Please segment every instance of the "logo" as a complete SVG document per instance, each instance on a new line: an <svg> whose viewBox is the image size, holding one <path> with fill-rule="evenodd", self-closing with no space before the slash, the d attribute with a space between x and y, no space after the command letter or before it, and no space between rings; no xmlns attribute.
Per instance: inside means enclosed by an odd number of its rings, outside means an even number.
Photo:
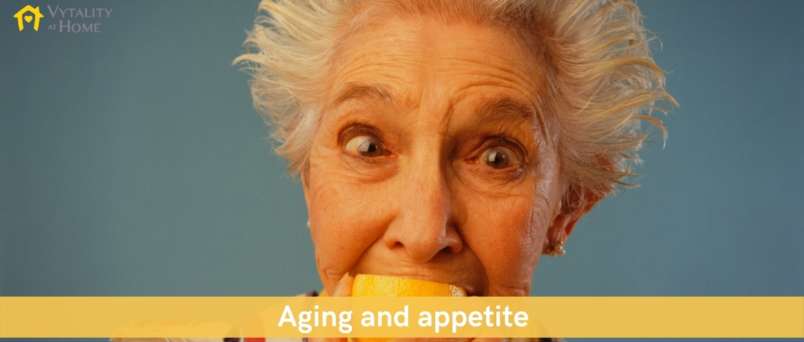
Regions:
<svg viewBox="0 0 804 342"><path fill-rule="evenodd" d="M45 16L41 12L39 6L35 7L27 5L15 13L13 17L17 19L18 29L19 31L23 31L26 23L30 24L33 20L33 27L34 31L38 31L39 29L41 19Z"/></svg>

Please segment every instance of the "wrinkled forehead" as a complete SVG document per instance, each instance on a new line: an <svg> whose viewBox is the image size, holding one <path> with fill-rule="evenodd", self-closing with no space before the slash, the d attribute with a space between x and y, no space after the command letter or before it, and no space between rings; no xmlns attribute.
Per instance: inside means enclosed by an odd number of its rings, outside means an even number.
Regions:
<svg viewBox="0 0 804 342"><path fill-rule="evenodd" d="M375 98L391 99L411 109L428 103L431 107L469 105L494 98L518 105L535 114L533 118L542 121L539 108L544 87L545 65L526 43L510 30L492 24L467 21L446 21L430 15L411 16L407 15L396 16L386 11L387 18L374 18L374 22L342 36L337 44L327 76L326 108L331 108L352 95L371 95Z"/></svg>
<svg viewBox="0 0 804 342"><path fill-rule="evenodd" d="M541 73L533 56L529 55L517 40L494 28L467 24L456 24L446 25L427 18L409 19L398 18L389 20L386 24L366 28L343 39L340 43L332 60L331 72L343 77L360 76L360 72L369 70L377 72L376 76L402 78L409 82L414 79L441 76L469 77L475 79L482 77L484 73L509 74L510 80L529 86L535 86L537 78Z"/></svg>

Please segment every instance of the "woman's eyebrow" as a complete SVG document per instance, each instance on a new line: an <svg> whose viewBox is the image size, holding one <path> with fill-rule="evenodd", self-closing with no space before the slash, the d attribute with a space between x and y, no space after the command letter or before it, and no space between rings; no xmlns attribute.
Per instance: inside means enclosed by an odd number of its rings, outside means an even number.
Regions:
<svg viewBox="0 0 804 342"><path fill-rule="evenodd" d="M499 96L484 101L477 106L476 113L480 115L483 119L490 120L518 119L530 122L537 115L535 109L531 106L523 102L507 96Z"/></svg>
<svg viewBox="0 0 804 342"><path fill-rule="evenodd" d="M529 130L538 129L543 136L547 136L547 133L544 119L540 112L534 105L519 99L505 95L498 95L484 100L474 108L475 117L482 122L491 123L504 123L513 127L523 127L520 125L526 125Z"/></svg>
<svg viewBox="0 0 804 342"><path fill-rule="evenodd" d="M475 107L474 111L479 117L485 121L501 121L524 122L532 123L533 118L538 118L540 126L543 125L542 119L538 114L535 108L527 103L506 95L498 95L485 100ZM385 102L392 103L396 101L389 88L382 84L374 83L370 84L364 83L350 82L345 85L329 107L334 108L348 101L355 100L379 100ZM454 104L454 101L450 106L450 113Z"/></svg>

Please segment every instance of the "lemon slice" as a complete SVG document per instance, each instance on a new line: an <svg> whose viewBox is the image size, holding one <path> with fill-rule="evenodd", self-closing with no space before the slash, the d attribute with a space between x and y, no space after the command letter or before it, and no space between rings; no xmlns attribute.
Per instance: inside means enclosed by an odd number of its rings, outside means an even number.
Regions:
<svg viewBox="0 0 804 342"><path fill-rule="evenodd" d="M357 274L354 279L352 289L352 296L458 296L466 296L466 291L462 288L454 285L430 281L392 276L361 274Z"/></svg>

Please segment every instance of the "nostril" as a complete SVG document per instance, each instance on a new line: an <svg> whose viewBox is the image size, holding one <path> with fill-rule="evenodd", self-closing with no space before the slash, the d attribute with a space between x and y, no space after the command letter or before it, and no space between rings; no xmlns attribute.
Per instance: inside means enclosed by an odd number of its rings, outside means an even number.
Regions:
<svg viewBox="0 0 804 342"><path fill-rule="evenodd" d="M386 229L382 238L384 246L395 253L416 262L426 263L436 256L447 257L461 253L464 246L463 240L457 225L442 215L420 215L427 210L413 208L407 211L410 214L402 216L400 220L392 222Z"/></svg>
<svg viewBox="0 0 804 342"><path fill-rule="evenodd" d="M416 238L404 239L388 239L385 243L386 247L398 253L402 253L415 262L419 262L423 263L428 262L437 257L448 257L460 253L462 249L462 245L459 240L455 240L447 237L425 237L420 235Z"/></svg>
<svg viewBox="0 0 804 342"><path fill-rule="evenodd" d="M445 238L445 245L446 245L444 249L448 252L452 254L459 254L462 250L464 246L463 239L457 228L458 227L450 226L447 230Z"/></svg>
<svg viewBox="0 0 804 342"><path fill-rule="evenodd" d="M450 243L445 247L443 248L441 252L445 253L454 254L458 254L462 251L463 245L462 243L458 242L454 243Z"/></svg>
<svg viewBox="0 0 804 342"><path fill-rule="evenodd" d="M438 254L447 255L454 255L460 253L461 249L459 246L446 246L440 250Z"/></svg>
<svg viewBox="0 0 804 342"><path fill-rule="evenodd" d="M390 241L390 243L387 243L387 246L391 249L404 249L404 245L401 241L397 240L393 240L395 241Z"/></svg>

